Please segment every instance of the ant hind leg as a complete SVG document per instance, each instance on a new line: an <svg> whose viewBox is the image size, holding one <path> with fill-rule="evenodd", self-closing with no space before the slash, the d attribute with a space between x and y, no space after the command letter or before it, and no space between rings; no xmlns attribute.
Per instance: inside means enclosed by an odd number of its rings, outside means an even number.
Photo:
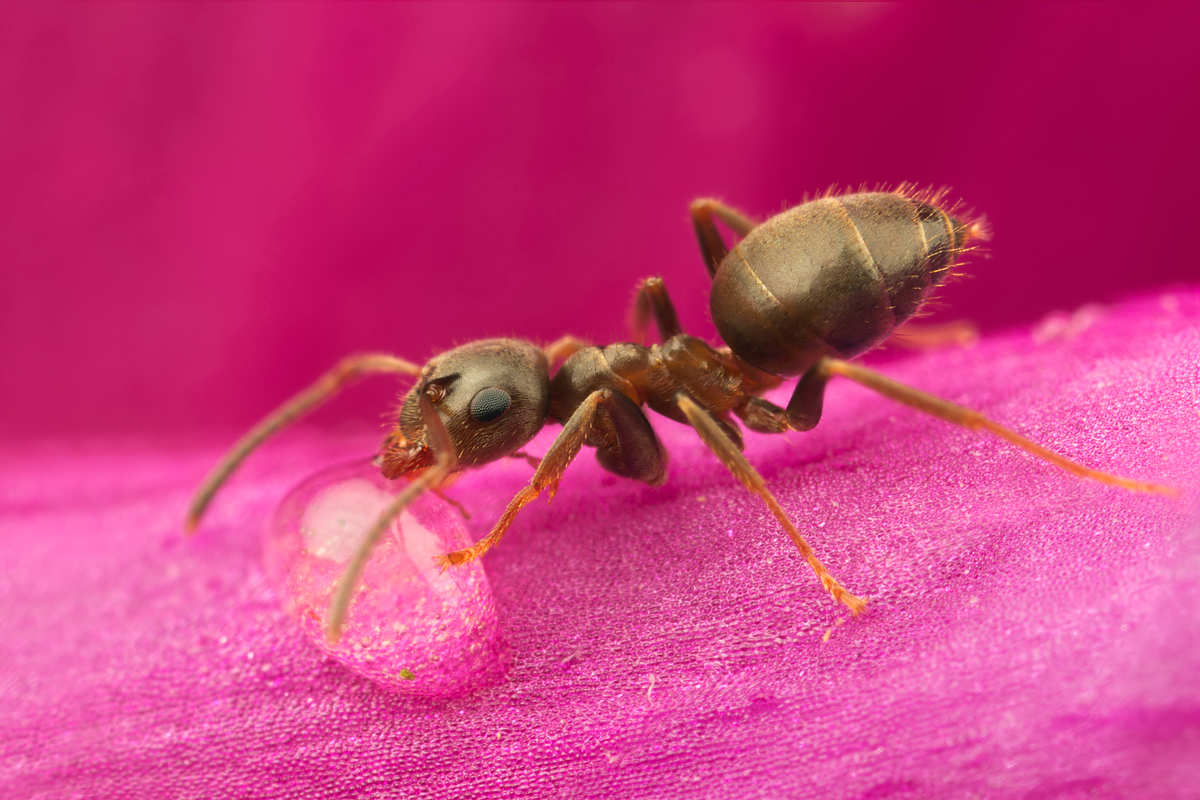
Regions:
<svg viewBox="0 0 1200 800"><path fill-rule="evenodd" d="M750 219L736 210L715 199L705 198L691 202L690 210L699 243L711 278L715 276L718 268L728 252L728 248L717 228L713 218L716 217L740 237L744 237L756 226Z"/></svg>
<svg viewBox="0 0 1200 800"><path fill-rule="evenodd" d="M930 415L971 430L985 430L1044 460L1078 476L1110 485L1141 492L1178 496L1178 491L1171 487L1128 479L1085 467L1058 454L992 421L979 412L963 407L895 381L873 370L841 360L824 359L811 369L809 373L818 373L817 379L825 382L833 375L840 375L898 402ZM808 379L808 373L802 381Z"/></svg>
<svg viewBox="0 0 1200 800"><path fill-rule="evenodd" d="M765 480L749 463L735 445L723 432L709 412L683 391L675 396L676 402L702 440L744 487L761 498L788 534L795 545L832 597L847 607L856 615L866 609L866 601L850 593L830 574L798 531L776 499L766 486Z"/></svg>

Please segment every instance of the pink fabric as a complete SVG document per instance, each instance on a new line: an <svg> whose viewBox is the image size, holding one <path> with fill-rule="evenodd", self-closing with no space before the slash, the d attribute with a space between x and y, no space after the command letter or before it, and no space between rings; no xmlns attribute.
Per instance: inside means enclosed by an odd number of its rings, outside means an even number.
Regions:
<svg viewBox="0 0 1200 800"><path fill-rule="evenodd" d="M0 36L0 797L461 797L465 796L1196 797L1200 734L1196 496L1198 302L1193 288L1015 330L1047 313L1196 278L1197 160L1197 6L1157 5L472 6L7 3ZM609 477L588 457L573 466L555 504L531 506L486 565L514 660L506 684L448 702L404 700L322 658L286 616L264 578L258 534L284 493L317 469L371 452L378 433L330 425L376 418L395 398L386 381L362 388L259 454L221 497L197 539L180 536L181 511L201 476L243 428L348 352L385 349L418 361L456 342L487 336L618 338L635 281L663 274L689 331L709 335L703 271L685 209L692 198L716 194L759 218L828 185L905 181L950 185L993 223L992 256L940 295L952 313L999 332L977 348L891 360L890 374L974 406L1089 464L1185 487L1183 502L1126 494L1067 477L1001 444L915 415L843 383L831 388L826 421L811 435L749 436L749 453L836 575L874 601L868 617L845 623L767 515L682 428L656 420L673 456L671 482L657 491ZM471 506L477 537L529 473L509 462L465 478L453 493Z"/></svg>
<svg viewBox="0 0 1200 800"><path fill-rule="evenodd" d="M468 797L1189 798L1200 785L1200 532L1198 524L1200 291L1190 288L987 338L977 348L924 354L890 363L890 375L975 408L1091 466L1182 487L1182 501L1129 493L1073 478L988 437L949 427L840 381L831 385L825 419L811 435L749 436L748 453L834 573L873 602L870 613L852 621L829 601L760 502L741 489L687 429L655 419L674 460L668 484L657 490L610 477L588 456L573 464L554 504L528 507L486 566L514 661L506 683L448 701L420 701L389 694L326 659L308 643L268 588L261 564L259 532L289 487L326 464L369 451L375 442L296 431L258 455L220 497L196 539L182 538L179 521L189 494L229 441L9 448L0 457L0 688L0 795L7 797ZM469 474L452 491L476 516L469 529L478 537L529 475L514 461Z"/></svg>

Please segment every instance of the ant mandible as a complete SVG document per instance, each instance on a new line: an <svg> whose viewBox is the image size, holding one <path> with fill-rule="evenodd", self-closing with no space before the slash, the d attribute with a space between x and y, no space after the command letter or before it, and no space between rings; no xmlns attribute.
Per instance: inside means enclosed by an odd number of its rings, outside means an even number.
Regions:
<svg viewBox="0 0 1200 800"><path fill-rule="evenodd" d="M758 225L719 201L704 198L691 204L691 214L711 280L710 313L726 346L718 349L684 332L661 278L649 278L638 286L632 318L634 342L590 347L570 335L545 348L515 339L491 339L466 344L434 357L423 367L386 354L350 356L247 433L207 478L190 506L185 527L193 531L217 491L247 455L272 434L328 399L349 382L366 374L391 373L416 377L376 461L386 478L413 478L368 530L338 582L326 624L327 638L337 642L358 579L378 540L400 512L425 490L436 491L453 473L507 457L525 457L537 467L533 478L511 501L490 533L472 547L438 557L443 568L472 561L497 544L522 508L545 490L552 498L564 472L584 444L595 448L599 463L612 473L656 486L665 482L667 458L642 407L689 425L745 488L762 498L832 597L857 615L867 603L846 590L822 564L743 453L743 437L732 416L756 432L809 431L819 422L826 383L837 374L918 410L972 430L985 430L1077 475L1132 490L1174 495L1169 487L1125 479L1081 466L991 421L979 413L906 386L849 360L904 332L896 329L915 314L976 241L987 237L982 222L941 206L945 193L919 192L903 185L895 190L824 196L785 211ZM540 461L519 451L550 421L564 426ZM801 376L786 409L759 396L795 376ZM717 219L742 239L730 251L716 226ZM663 344L642 345L652 317Z"/></svg>

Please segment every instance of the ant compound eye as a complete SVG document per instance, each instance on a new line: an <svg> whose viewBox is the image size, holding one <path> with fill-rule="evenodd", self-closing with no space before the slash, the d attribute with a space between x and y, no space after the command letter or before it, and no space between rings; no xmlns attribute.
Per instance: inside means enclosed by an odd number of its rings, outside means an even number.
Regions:
<svg viewBox="0 0 1200 800"><path fill-rule="evenodd" d="M502 389L495 387L489 387L478 392L472 400L470 406L471 413L475 420L485 423L494 421L504 414L508 409L511 403L511 396Z"/></svg>

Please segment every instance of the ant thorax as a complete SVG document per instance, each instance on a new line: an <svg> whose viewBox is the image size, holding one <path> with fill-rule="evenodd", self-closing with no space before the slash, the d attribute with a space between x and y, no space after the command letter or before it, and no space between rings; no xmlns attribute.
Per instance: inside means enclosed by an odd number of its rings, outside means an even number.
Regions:
<svg viewBox="0 0 1200 800"><path fill-rule="evenodd" d="M618 391L640 406L644 405L658 413L681 422L685 421L673 399L680 391L686 392L715 414L724 415L740 405L753 393L753 387L734 358L697 338L682 334L669 338L664 344L647 346L629 343L583 348L567 359L551 380L550 418L560 421L567 420L592 392L607 388Z"/></svg>

